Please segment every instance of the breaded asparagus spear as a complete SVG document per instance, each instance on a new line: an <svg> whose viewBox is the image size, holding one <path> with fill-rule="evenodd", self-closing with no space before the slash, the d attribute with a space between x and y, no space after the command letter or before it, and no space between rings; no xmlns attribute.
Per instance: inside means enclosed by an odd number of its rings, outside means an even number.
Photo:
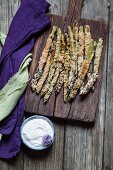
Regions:
<svg viewBox="0 0 113 170"><path fill-rule="evenodd" d="M83 82L88 70L90 64L94 56L94 41L91 39L90 43L89 48L87 51L87 56L85 60L84 60L80 71L80 75L74 84L71 90L70 95L69 94L70 99L73 99L77 93L78 89L82 86Z"/></svg>
<svg viewBox="0 0 113 170"><path fill-rule="evenodd" d="M92 89L94 85L94 84L96 81L98 76L98 72L100 63L101 56L103 47L103 40L104 39L100 38L96 48L95 56L94 63L94 70L92 75L90 75L89 79L86 85L81 89L80 94L80 95L84 95L88 93L90 89Z"/></svg>
<svg viewBox="0 0 113 170"><path fill-rule="evenodd" d="M96 81L98 76L96 74L92 74L86 85L82 87L80 91L80 95L84 95L88 93L90 89L92 89L94 84Z"/></svg>
<svg viewBox="0 0 113 170"><path fill-rule="evenodd" d="M98 43L97 46L95 54L94 65L94 73L98 75L99 66L102 52L103 46L103 40L104 39L100 38Z"/></svg>
<svg viewBox="0 0 113 170"><path fill-rule="evenodd" d="M65 52L65 48L64 35L62 34L61 48L61 51L60 56L62 56L62 58L60 70L59 76L56 83L55 89L56 93L59 93L60 90L63 85L64 80L63 82L64 78L64 58Z"/></svg>
<svg viewBox="0 0 113 170"><path fill-rule="evenodd" d="M79 35L78 48L78 62L77 60L78 66L78 76L80 76L80 72L81 68L84 58L84 53L85 41L85 37L83 29L83 26L80 26L79 29Z"/></svg>
<svg viewBox="0 0 113 170"><path fill-rule="evenodd" d="M59 55L58 58L57 67L55 71L54 76L51 82L50 83L48 90L45 95L44 98L44 102L47 102L51 94L56 83L59 76L60 72L62 68L62 64L64 56L64 52L63 55ZM60 39L64 41L64 37L62 33L62 39ZM60 46L61 48L61 43L59 44Z"/></svg>
<svg viewBox="0 0 113 170"><path fill-rule="evenodd" d="M77 56L76 47L76 43L74 39L74 35L72 30L70 26L68 26L68 32L70 40L70 45L71 59L70 63L71 65L70 75L68 76L73 76L77 74Z"/></svg>
<svg viewBox="0 0 113 170"><path fill-rule="evenodd" d="M52 65L51 65L48 77L46 83L42 89L41 93L42 97L48 90L50 86L52 80L54 76L55 71L57 66L58 59L60 51L60 45L62 36L61 31L61 30L59 27L57 30L57 38L56 47L54 59Z"/></svg>
<svg viewBox="0 0 113 170"><path fill-rule="evenodd" d="M87 57L87 53L89 48L90 42L92 37L91 36L90 27L91 26L87 25L85 27L85 59Z"/></svg>
<svg viewBox="0 0 113 170"><path fill-rule="evenodd" d="M87 74L87 80L89 80L93 72L93 61L92 61L89 67ZM96 51L97 43L98 42L94 41L94 53Z"/></svg>
<svg viewBox="0 0 113 170"><path fill-rule="evenodd" d="M90 26L89 25L85 25L85 29L84 27L85 31L84 36L84 44L85 42L84 46L85 44L84 50L84 54L85 54L83 58L86 59L87 55L87 52L89 48L90 42L92 37L91 36ZM91 63L88 70L87 75L89 76L90 73L92 69L92 63ZM84 83L84 81L82 85L83 87ZM79 70L79 74L80 74L80 70ZM79 69L79 66L78 68ZM81 88L82 88L82 87L81 86Z"/></svg>
<svg viewBox="0 0 113 170"><path fill-rule="evenodd" d="M85 53L84 60L87 56L87 53L91 39L91 34L90 27L91 26L87 25L85 27ZM87 78L91 75L92 71L92 65L93 67L92 63L91 61L91 63L88 70L87 74ZM84 82L83 85L82 86L84 86ZM82 88L83 87L81 87L81 88Z"/></svg>
<svg viewBox="0 0 113 170"><path fill-rule="evenodd" d="M40 60L38 64L38 67L34 76L34 77L31 82L31 87L33 91L35 90L37 82L41 76L43 71L43 68L46 62L49 52L50 48L52 44L55 33L57 30L57 26L53 26L52 32L51 33L48 38L44 49L42 53L42 57L41 55Z"/></svg>
<svg viewBox="0 0 113 170"><path fill-rule="evenodd" d="M74 36L73 31L69 25L68 27L68 31L70 42L70 64L71 66L69 74L69 84L68 91L70 91L71 87L72 87L75 80L77 76L77 47L78 33L78 28L77 30L78 26L76 24L76 27L74 31L75 35ZM76 29L76 33L75 31Z"/></svg>
<svg viewBox="0 0 113 170"><path fill-rule="evenodd" d="M59 93L63 85L64 81L64 68L62 67L61 69L63 70L61 71L56 84L55 89L56 93Z"/></svg>
<svg viewBox="0 0 113 170"><path fill-rule="evenodd" d="M91 62L91 63L88 70L87 75L87 80L89 80L92 74L93 70L93 62Z"/></svg>
<svg viewBox="0 0 113 170"><path fill-rule="evenodd" d="M48 90L44 96L44 102L47 102L50 96L57 81L60 71L61 63L58 63L57 66L54 76L49 86Z"/></svg>
<svg viewBox="0 0 113 170"><path fill-rule="evenodd" d="M91 39L88 51L87 52L87 56L85 60L83 62L80 73L80 78L83 80L86 75L90 64L94 56L94 41L95 40Z"/></svg>
<svg viewBox="0 0 113 170"><path fill-rule="evenodd" d="M78 23L75 19L75 23L74 21L73 26L72 28L74 36L74 40L77 41L78 39Z"/></svg>
<svg viewBox="0 0 113 170"><path fill-rule="evenodd" d="M49 56L46 63L43 73L36 86L36 90L37 94L41 91L43 85L49 73L50 67L53 61L55 53L55 43L54 41L49 52Z"/></svg>
<svg viewBox="0 0 113 170"><path fill-rule="evenodd" d="M64 58L64 101L67 102L68 100L68 93L69 79L70 64L70 45L69 36L70 35L66 34L66 50Z"/></svg>

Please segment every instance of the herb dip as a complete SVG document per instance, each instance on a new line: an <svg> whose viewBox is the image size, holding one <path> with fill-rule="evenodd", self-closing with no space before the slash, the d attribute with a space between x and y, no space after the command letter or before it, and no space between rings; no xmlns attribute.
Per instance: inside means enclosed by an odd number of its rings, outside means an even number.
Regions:
<svg viewBox="0 0 113 170"><path fill-rule="evenodd" d="M24 143L31 148L37 148L42 149L46 147L48 146L46 145L50 145L53 141L54 135L54 127L53 129L52 124L49 123L48 119L42 116L38 116L40 117L38 118L31 119L25 122L23 126L21 132L21 137Z"/></svg>

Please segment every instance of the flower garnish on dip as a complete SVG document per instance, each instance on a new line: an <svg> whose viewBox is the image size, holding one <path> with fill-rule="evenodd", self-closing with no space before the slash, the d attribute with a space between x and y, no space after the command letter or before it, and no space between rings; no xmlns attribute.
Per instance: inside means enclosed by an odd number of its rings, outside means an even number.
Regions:
<svg viewBox="0 0 113 170"><path fill-rule="evenodd" d="M43 136L43 141L42 142L44 146L48 146L51 145L52 141L52 139L50 135L47 135Z"/></svg>

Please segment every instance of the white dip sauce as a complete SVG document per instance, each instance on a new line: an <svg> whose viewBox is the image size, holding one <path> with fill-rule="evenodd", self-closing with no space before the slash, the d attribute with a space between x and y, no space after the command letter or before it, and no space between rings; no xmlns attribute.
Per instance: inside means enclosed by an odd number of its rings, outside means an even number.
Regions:
<svg viewBox="0 0 113 170"><path fill-rule="evenodd" d="M42 141L44 136L47 135L51 136L52 141L53 140L54 132L51 126L46 120L40 118L38 119L33 119L25 123L25 124L22 129L22 137L24 141L26 141L27 144L32 146L37 147L43 148L44 147Z"/></svg>

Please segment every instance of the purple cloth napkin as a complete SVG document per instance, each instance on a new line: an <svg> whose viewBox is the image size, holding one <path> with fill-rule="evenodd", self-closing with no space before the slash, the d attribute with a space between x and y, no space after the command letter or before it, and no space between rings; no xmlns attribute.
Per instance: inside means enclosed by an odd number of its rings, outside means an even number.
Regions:
<svg viewBox="0 0 113 170"><path fill-rule="evenodd" d="M4 86L13 75L18 71L19 67L23 60L29 52L30 52L34 45L35 39L35 34L40 35L41 32L45 30L49 25L50 27L50 21L46 14L50 5L44 0L22 0L21 5L16 14L13 20L9 29L8 35L1 53L0 60L0 88L1 90ZM20 136L20 127L22 122L24 110L24 93L17 105L9 116L1 122L0 123L0 134L3 134L2 140L0 142L0 158L11 158L13 157L19 152L21 143Z"/></svg>

